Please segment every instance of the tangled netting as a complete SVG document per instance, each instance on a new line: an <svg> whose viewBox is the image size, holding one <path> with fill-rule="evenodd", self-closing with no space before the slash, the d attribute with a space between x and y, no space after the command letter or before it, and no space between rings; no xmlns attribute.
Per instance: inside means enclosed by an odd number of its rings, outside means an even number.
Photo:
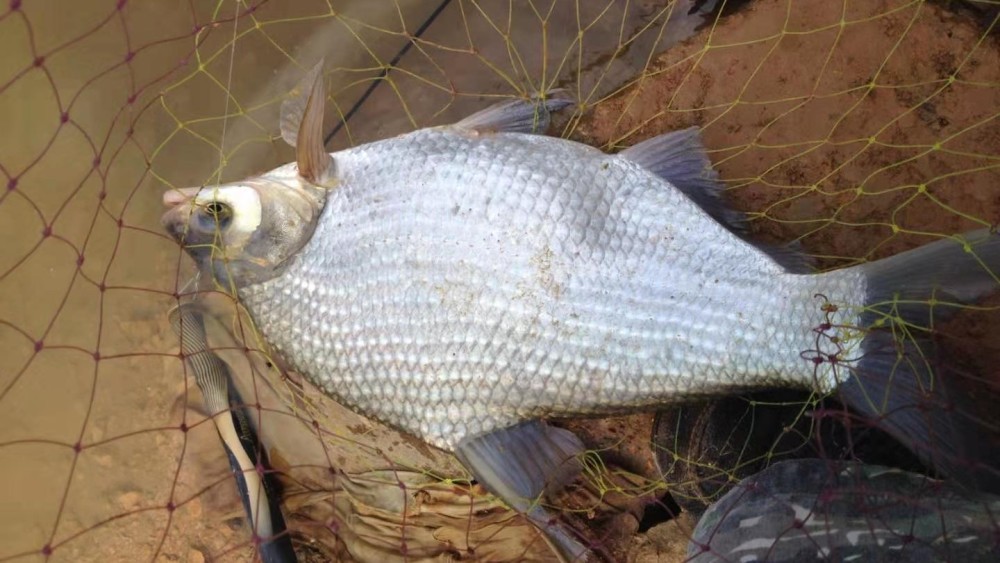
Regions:
<svg viewBox="0 0 1000 563"><path fill-rule="evenodd" d="M631 1L599 0L456 0L363 2L307 0L9 1L0 15L0 447L0 561L242 561L256 558L256 547L227 458L168 319L195 272L185 253L160 227L161 195L166 189L234 181L295 159L279 134L278 107L297 81L322 56L326 62L328 148L332 151L430 125L452 122L499 99L563 87L579 104L555 121L552 132L613 152L662 132L698 124L732 206L746 212L754 238L798 246L820 270L857 264L1000 221L1000 2L990 1L858 0ZM998 549L1000 504L986 497L970 508L946 484L925 479L928 469L876 429L879 421L847 411L833 399L787 390L761 392L614 418L565 421L589 446L583 476L553 503L560 515L609 558L624 561L737 560L764 545L762 561L785 542L802 542L809 557L853 558L829 542L846 525L843 546L872 537L883 551L966 560L966 544ZM282 372L233 299L217 292L208 328L211 345L229 364L264 453L257 466L276 487L299 560L419 560L436 556L484 560L549 560L549 551L536 530L483 490L452 457L335 404L293 373ZM932 328L945 365L937 370L967 397L989 404L1000 375L997 300L993 297ZM983 450L998 448L996 423L975 419ZM728 543L734 531L763 523L769 527L742 544Z"/></svg>

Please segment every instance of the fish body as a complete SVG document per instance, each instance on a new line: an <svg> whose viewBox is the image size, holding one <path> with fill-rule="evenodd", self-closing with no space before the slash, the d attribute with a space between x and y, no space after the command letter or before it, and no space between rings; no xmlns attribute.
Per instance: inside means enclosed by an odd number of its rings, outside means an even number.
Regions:
<svg viewBox="0 0 1000 563"><path fill-rule="evenodd" d="M819 292L853 304L864 302L864 280L860 275L807 276L788 273L765 252L731 233L670 183L632 161L572 141L522 133L475 134L448 127L427 129L333 154L338 176L311 238L279 277L239 288L239 295L265 337L297 370L346 403L450 451L462 438L543 416L607 412L684 398L782 383L831 390L836 384L830 369L817 370L801 353L817 347L814 329L825 321ZM274 172L277 177L296 174L292 165Z"/></svg>
<svg viewBox="0 0 1000 563"><path fill-rule="evenodd" d="M937 470L976 483L970 474L986 467L989 487L1000 490L1000 463L983 464L971 403L934 377L921 339L899 338L996 289L1000 264L1000 239L985 229L940 241L882 260L822 274L805 273L794 256L750 243L741 231L740 216L720 203L721 188L694 128L654 137L613 156L572 141L541 136L551 112L568 104L557 98L501 102L450 126L429 128L329 155L322 142L323 85L318 64L282 107L282 137L296 148L296 162L239 183L167 192L163 225L199 264L201 272L237 294L266 340L291 366L341 402L454 453L479 482L533 522L564 561L588 559L594 552L544 510L537 498L578 473L583 445L570 431L540 422L543 417L614 412L708 395L783 385L837 392L843 403L873 420Z"/></svg>

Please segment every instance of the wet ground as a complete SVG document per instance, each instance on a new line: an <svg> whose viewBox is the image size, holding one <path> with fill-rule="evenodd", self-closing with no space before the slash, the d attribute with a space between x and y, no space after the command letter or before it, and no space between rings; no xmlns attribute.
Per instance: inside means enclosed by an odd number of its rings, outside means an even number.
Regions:
<svg viewBox="0 0 1000 563"><path fill-rule="evenodd" d="M339 112L348 112L380 69L400 48L381 28L416 30L434 3L405 3L377 14L348 2L332 17L323 3L265 3L232 27L228 2L217 13L179 1L126 5L124 19L108 7L80 12L25 6L0 19L0 118L9 133L0 138L0 160L9 190L0 200L0 343L0 481L16 484L0 497L0 560L23 553L24 560L115 561L251 561L248 529L215 431L198 409L200 397L183 370L165 315L190 272L186 259L158 230L159 195L166 186L199 185L219 169L227 180L288 160L289 151L275 140L277 103L299 74L289 56L307 66L322 52L328 57ZM636 17L624 24L620 14L583 13L588 42L618 44L618 35L650 27L615 56L606 49L577 53L569 38L545 46L551 52L568 52L568 72L542 68L541 57L494 56L506 64L491 69L470 44L517 44L523 54L541 51L539 18L525 10L515 36L496 43L485 38L510 36L503 10L481 19L482 5L460 1L442 13L400 65L396 81L379 88L332 141L331 148L450 120L486 103L478 94L525 89L544 74L585 102L581 118L564 122L563 134L612 151L672 129L698 124L734 206L752 213L752 229L763 241L799 241L822 269L882 257L947 234L1000 222L1000 121L1000 48L971 11L943 9L941 3L807 1L755 0L660 55L646 57L664 38L659 2L635 3ZM258 375L244 378L243 396L262 406L260 427L276 468L285 473L291 523L303 553L320 560L345 551L336 534L378 553L378 535L408 530L412 543L441 541L463 556L467 534L421 536L443 512L456 522L472 522L466 490L430 476L464 477L453 460L282 380L253 354ZM622 561L680 561L693 523L660 488L638 494L658 479L649 446L653 413L568 423L615 467L628 494L610 495L598 509L573 513ZM966 313L945 328L954 351L985 377L996 377L1000 347L988 338L997 329L995 311ZM473 538L495 549L542 557L538 538L500 509L486 505ZM250 365L238 346L226 355L237 370L248 375ZM586 509L596 500L583 491L563 501ZM301 15L315 18L274 24L255 34L255 21L272 22ZM229 83L229 40L239 36ZM225 315L216 336L234 329ZM398 518L400 496L412 502ZM299 395L291 409L278 398ZM62 40L82 39L54 52ZM215 19L219 27L191 28Z"/></svg>

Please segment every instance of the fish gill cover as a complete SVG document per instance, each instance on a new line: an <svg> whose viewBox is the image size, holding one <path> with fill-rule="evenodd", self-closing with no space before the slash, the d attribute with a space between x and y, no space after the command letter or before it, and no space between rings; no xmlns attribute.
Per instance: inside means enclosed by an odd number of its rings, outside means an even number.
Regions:
<svg viewBox="0 0 1000 563"><path fill-rule="evenodd" d="M1000 222L1000 4L994 1L791 0L636 2L566 0L389 2L243 1L10 0L0 15L0 483L0 561L250 561L257 550L232 471L168 317L195 274L192 262L160 226L161 195L169 189L238 180L296 159L279 131L279 107L300 78L325 56L327 147L332 151L428 126L451 123L493 102L563 87L578 105L556 117L550 132L614 152L663 132L698 125L731 206L745 212L753 239L799 246L819 271L857 264ZM584 475L547 503L603 557L620 561L746 560L746 556L850 559L862 536L878 540L865 556L988 559L1000 540L996 499L985 494L966 505L912 455L879 430L878 418L847 410L833 398L788 390L764 391L609 418L559 421L585 441ZM281 507L299 560L551 560L539 532L487 493L454 458L338 405L293 373L283 372L234 300L216 292L207 324L211 346L228 364L264 453L258 466L280 490ZM994 296L932 326L940 360L932 367L960 401L992 406L1000 376L1000 321ZM984 415L967 422L986 454L997 451L997 422ZM892 322L897 341L912 339L919 328ZM854 527L835 546L834 526Z"/></svg>

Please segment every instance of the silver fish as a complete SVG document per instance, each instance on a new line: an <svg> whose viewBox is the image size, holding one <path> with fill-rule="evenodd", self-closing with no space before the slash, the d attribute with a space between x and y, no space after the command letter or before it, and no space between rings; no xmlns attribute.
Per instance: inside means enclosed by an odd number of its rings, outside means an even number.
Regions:
<svg viewBox="0 0 1000 563"><path fill-rule="evenodd" d="M535 134L547 126L549 113L570 104L560 97L498 104L453 125L428 128L328 155L322 144L324 85L318 65L282 109L282 134L297 149L297 161L238 183L168 192L163 224L187 249L205 274L236 292L268 342L294 368L341 402L454 453L486 487L543 527L550 517L533 501L583 448L573 433L538 422L544 417L605 413L778 384L839 393L850 406L875 417L893 411L883 424L890 433L943 469L966 452L947 411L928 418L926 409L899 409L919 402L922 388L944 394L941 384L931 385L919 342L899 343L890 331L866 329L894 320L926 324L934 294L936 318L995 289L1000 257L1000 239L983 230L937 242L884 260L822 274L807 274L790 264L788 251L772 251L747 241L720 200L721 187L694 128L659 136L612 155L577 142ZM566 531L549 529L549 538L567 560L589 552Z"/></svg>

